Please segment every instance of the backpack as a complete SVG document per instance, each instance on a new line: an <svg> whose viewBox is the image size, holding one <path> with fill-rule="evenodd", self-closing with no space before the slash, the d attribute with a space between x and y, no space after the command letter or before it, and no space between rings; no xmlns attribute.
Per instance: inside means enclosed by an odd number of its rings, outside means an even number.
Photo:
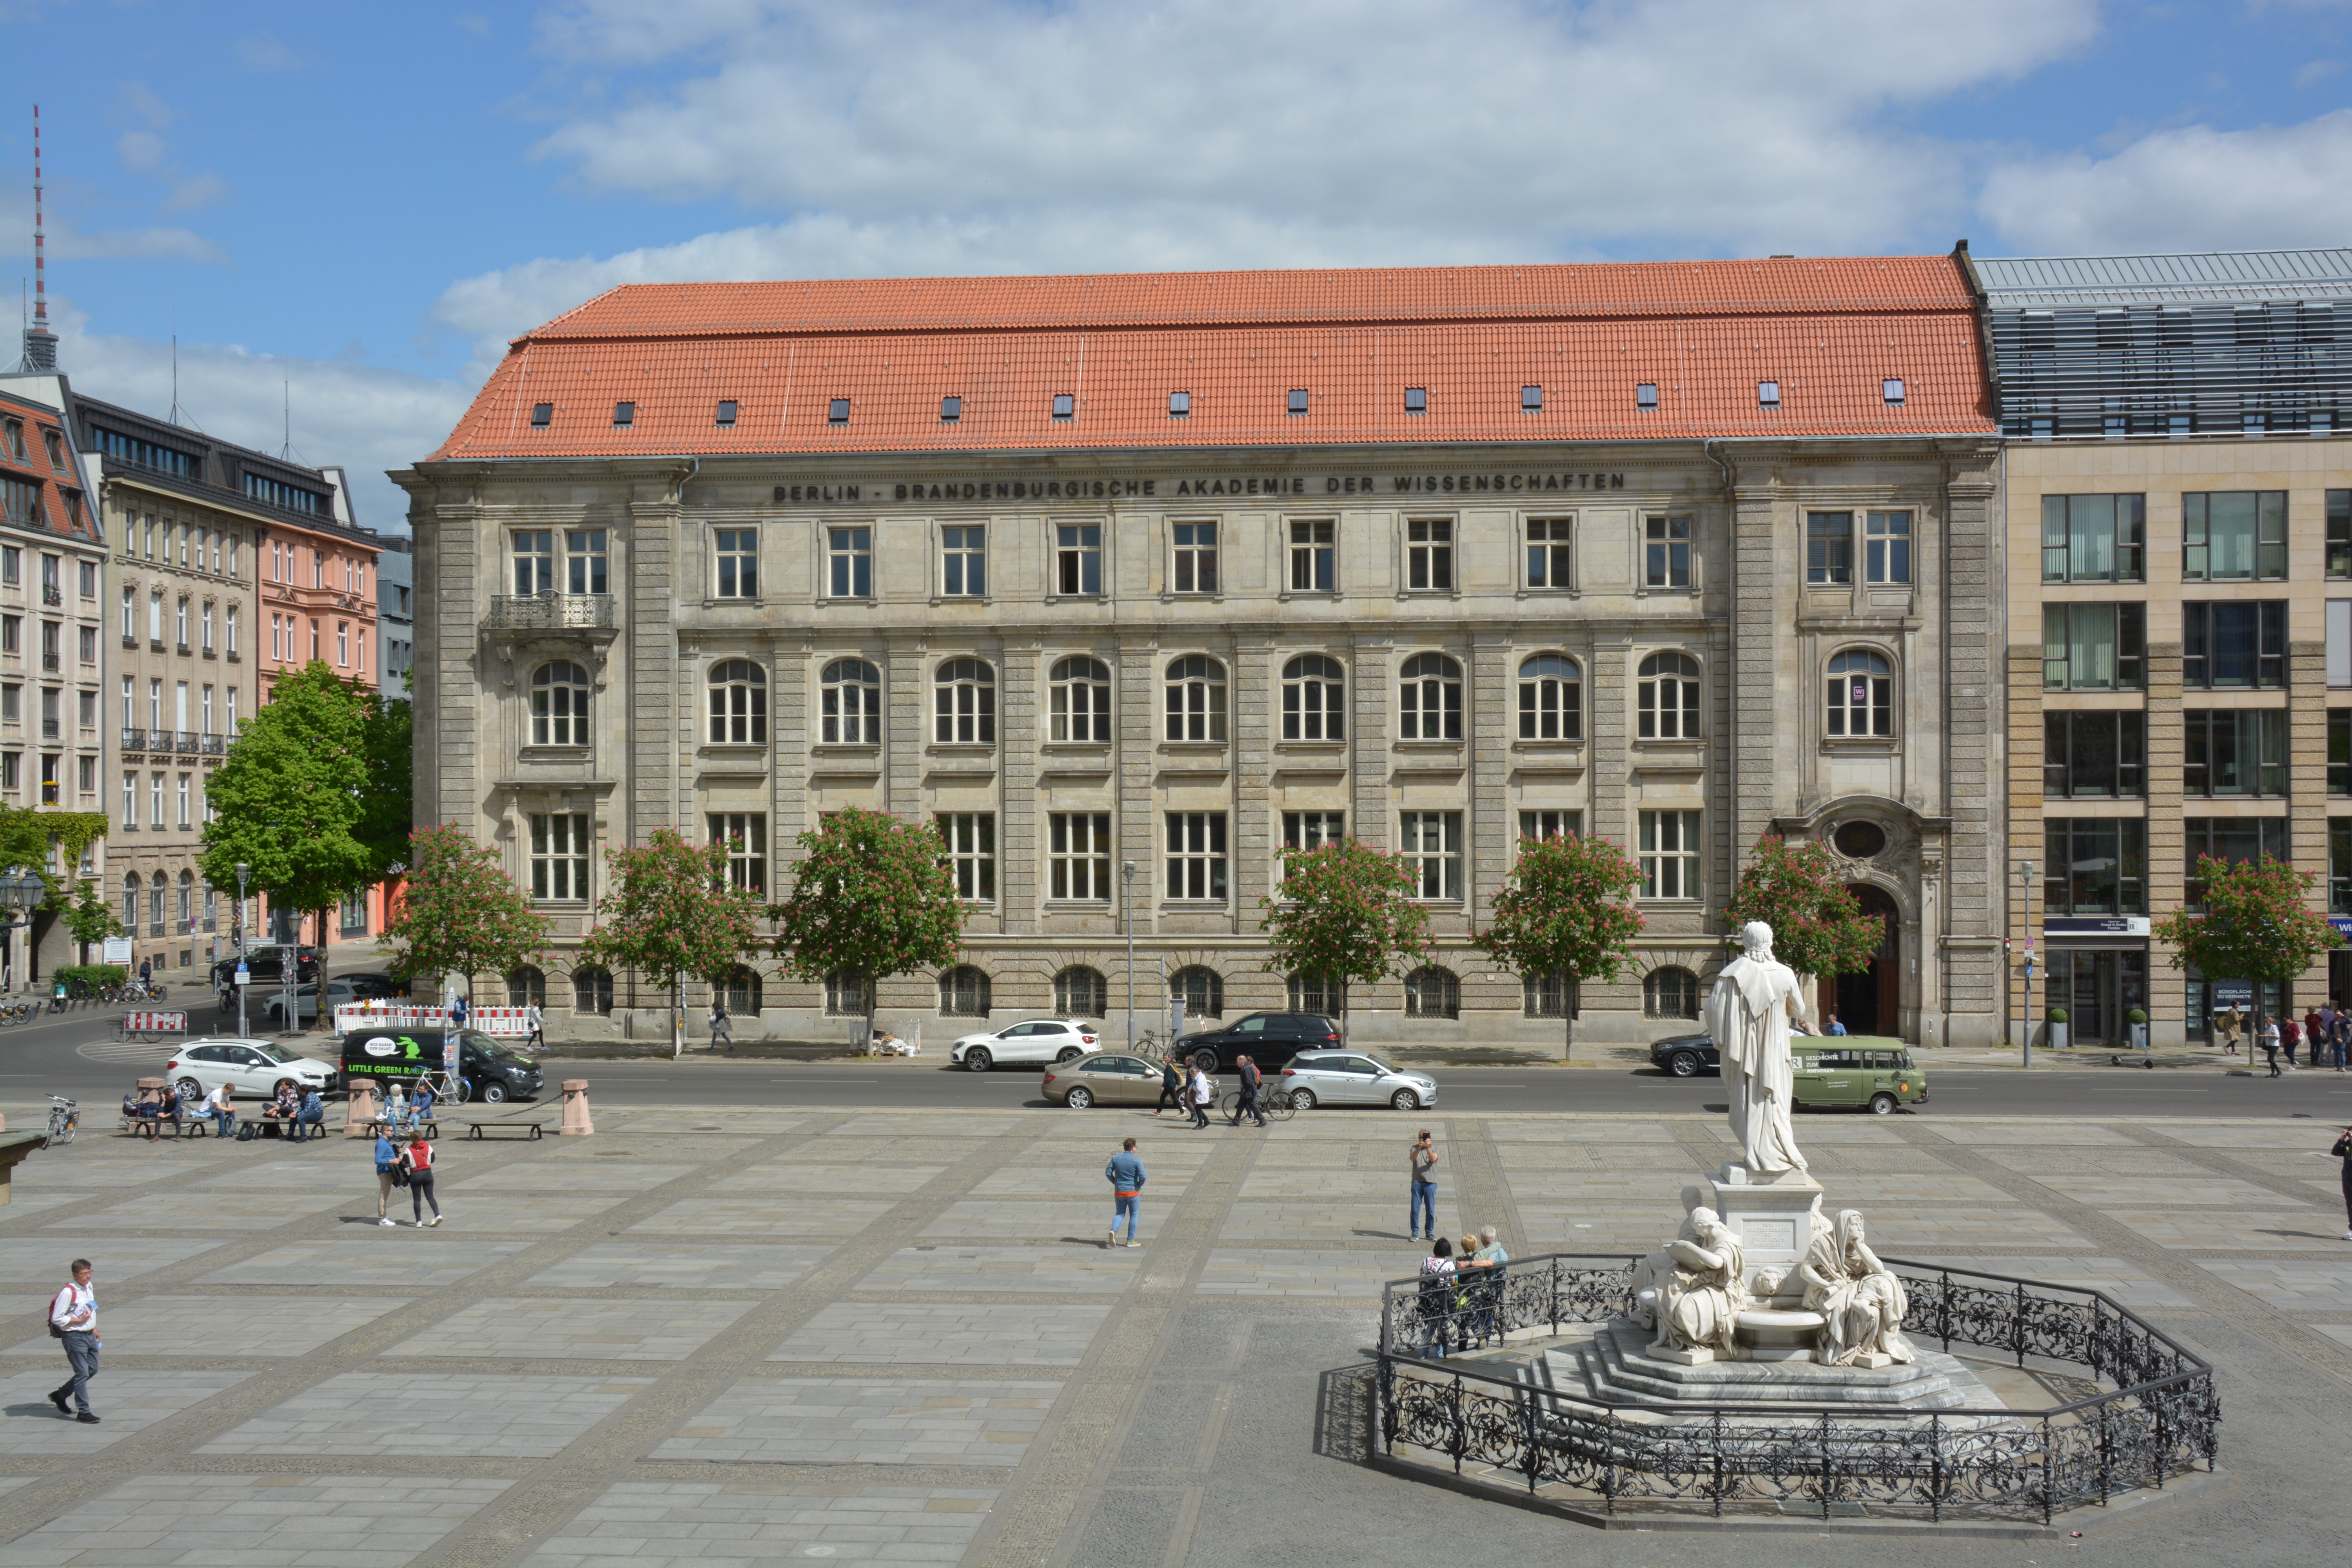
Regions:
<svg viewBox="0 0 2352 1568"><path fill-rule="evenodd" d="M66 1331L57 1321L54 1316L56 1309L57 1298L53 1296L50 1310L51 1315L48 1319L47 1325L50 1338L63 1340L66 1336ZM62 1290L58 1294L62 1295L67 1293Z"/></svg>

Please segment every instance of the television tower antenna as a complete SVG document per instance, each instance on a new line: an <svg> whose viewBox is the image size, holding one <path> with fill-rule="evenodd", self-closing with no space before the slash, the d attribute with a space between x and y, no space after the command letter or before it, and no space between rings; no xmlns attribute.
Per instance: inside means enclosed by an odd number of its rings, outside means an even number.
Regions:
<svg viewBox="0 0 2352 1568"><path fill-rule="evenodd" d="M46 305L45 198L40 147L39 109L37 103L33 110L35 208L35 268L33 313L30 325L24 330L24 365L28 372L44 373L57 369L57 337L49 327Z"/></svg>

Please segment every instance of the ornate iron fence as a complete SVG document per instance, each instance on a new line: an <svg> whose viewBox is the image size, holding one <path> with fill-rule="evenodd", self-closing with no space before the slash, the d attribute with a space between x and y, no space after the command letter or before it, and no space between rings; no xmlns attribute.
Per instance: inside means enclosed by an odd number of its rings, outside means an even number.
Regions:
<svg viewBox="0 0 2352 1568"><path fill-rule="evenodd" d="M1500 1279L1466 1279L1433 1289L1418 1279L1392 1282L1383 1290L1378 1386L1383 1444L1392 1456L1400 1443L1449 1458L1456 1476L1467 1467L1513 1477L1531 1494L1551 1486L1598 1497L1610 1513L1621 1503L1706 1505L1717 1516L1728 1506L1865 1507L1876 1511L2041 1518L2147 1486L2215 1461L2220 1419L2210 1365L2101 1292L1888 1258L1910 1299L1903 1328L1913 1337L1987 1349L2079 1369L2114 1389L2046 1410L1906 1412L1799 1402L1727 1405L1617 1404L1558 1391L1423 1353L1500 1340L1509 1332L1604 1321L1630 1311L1633 1258L1550 1255L1511 1262Z"/></svg>

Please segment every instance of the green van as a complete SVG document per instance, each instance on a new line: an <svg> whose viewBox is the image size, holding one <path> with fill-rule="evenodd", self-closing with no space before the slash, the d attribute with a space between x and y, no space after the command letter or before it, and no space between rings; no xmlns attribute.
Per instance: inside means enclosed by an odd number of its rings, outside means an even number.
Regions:
<svg viewBox="0 0 2352 1568"><path fill-rule="evenodd" d="M1900 1040L1861 1037L1800 1037L1793 1041L1793 1103L1797 1109L1865 1108L1877 1116L1892 1114L1902 1105L1924 1103L1928 1099L1926 1076Z"/></svg>

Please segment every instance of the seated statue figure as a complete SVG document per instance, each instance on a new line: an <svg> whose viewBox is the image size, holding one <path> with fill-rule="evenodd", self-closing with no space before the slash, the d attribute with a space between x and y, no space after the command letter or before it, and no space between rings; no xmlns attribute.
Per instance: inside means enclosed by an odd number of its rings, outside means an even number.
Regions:
<svg viewBox="0 0 2352 1568"><path fill-rule="evenodd" d="M1631 1319L1644 1328L1658 1328L1660 1306L1678 1265L1673 1254L1662 1250L1645 1256L1634 1264L1630 1279ZM1695 1243L1696 1234L1686 1215L1701 1205L1700 1188L1687 1184L1681 1193L1681 1208L1686 1216L1676 1239L1683 1243Z"/></svg>
<svg viewBox="0 0 2352 1568"><path fill-rule="evenodd" d="M1733 1331L1738 1312L1748 1305L1744 1276L1744 1255L1738 1239L1713 1211L1702 1205L1691 1208L1685 1233L1691 1239L1677 1239L1664 1249L1675 1267L1660 1289L1654 1350L1712 1351L1730 1355L1738 1353Z"/></svg>
<svg viewBox="0 0 2352 1568"><path fill-rule="evenodd" d="M1840 1210L1833 1228L1817 1223L1800 1273L1805 1283L1804 1306L1825 1319L1815 1359L1824 1364L1848 1364L1868 1353L1883 1354L1902 1364L1917 1361L1916 1352L1899 1330L1908 1304L1901 1281L1888 1271L1866 1244L1863 1216L1858 1210Z"/></svg>

